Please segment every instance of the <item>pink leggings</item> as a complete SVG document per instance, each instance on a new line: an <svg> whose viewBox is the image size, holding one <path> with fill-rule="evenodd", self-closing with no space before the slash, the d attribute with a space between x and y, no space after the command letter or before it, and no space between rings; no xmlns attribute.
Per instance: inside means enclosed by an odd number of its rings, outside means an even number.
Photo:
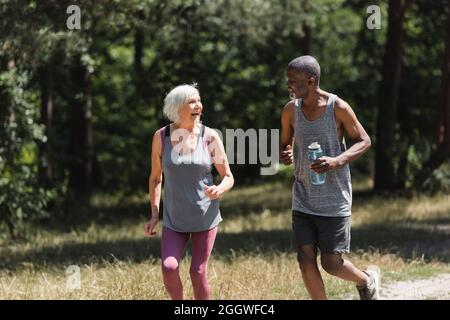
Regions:
<svg viewBox="0 0 450 320"><path fill-rule="evenodd" d="M190 269L190 275L192 283L195 300L206 300L210 298L210 290L206 275L208 260L214 245L217 232L217 227L203 232L177 232L163 226L162 235L161 248L163 281L166 289L172 300L183 300L183 288L179 273L179 266L181 258L186 248L187 243L191 235L192 238L192 259Z"/></svg>

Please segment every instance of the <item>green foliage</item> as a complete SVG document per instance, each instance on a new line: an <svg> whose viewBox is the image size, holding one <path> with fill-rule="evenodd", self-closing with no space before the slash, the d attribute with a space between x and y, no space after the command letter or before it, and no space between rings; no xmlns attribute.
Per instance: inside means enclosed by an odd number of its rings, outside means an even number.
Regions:
<svg viewBox="0 0 450 320"><path fill-rule="evenodd" d="M185 1L141 0L79 1L59 0L37 1L4 1L0 3L0 60L14 59L17 68L1 74L0 118L2 122L1 155L2 216L19 216L43 209L47 198L37 184L38 144L45 139L41 126L37 124L41 93L39 71L44 67L51 69L54 110L54 183L58 186L66 186L70 160L68 151L71 138L71 112L79 91L71 76L71 69L75 62L81 62L91 73L92 116L95 158L93 172L96 190L123 193L146 192L150 163L150 145L153 132L169 122L161 115L164 95L177 84L197 82L205 108L203 118L204 124L223 130L227 128L280 128L280 111L288 101L285 70L290 59L303 54L299 41L305 33L304 26L310 26L312 33L311 54L317 56L322 68L321 88L336 93L350 104L375 143L377 101L387 25L387 2L363 0L282 0L274 1L252 0L195 0ZM408 11L405 21L404 63L399 98L399 116L394 145L399 152L392 158L405 186L409 185L425 160L434 149L433 130L439 104L439 90L446 18L444 1L416 0ZM260 178L258 166L233 165L232 169L239 184L254 183ZM66 7L71 4L79 5L82 13L81 30L69 31L66 27ZM382 17L382 30L366 29L367 5L380 4ZM372 174L372 152L351 165L354 176ZM290 179L291 171L285 168L278 174L283 178ZM439 178L428 182L438 188L443 188ZM26 203L27 208L18 211L18 203Z"/></svg>
<svg viewBox="0 0 450 320"><path fill-rule="evenodd" d="M425 181L424 185L424 189L432 193L433 194L441 192L445 194L449 194L450 190L450 161L445 162L440 168L434 171L429 178Z"/></svg>
<svg viewBox="0 0 450 320"><path fill-rule="evenodd" d="M22 233L23 222L46 215L45 208L52 195L51 191L40 188L38 184L37 155L37 143L45 140L42 126L36 123L36 108L31 102L30 94L24 89L28 79L27 74L18 72L14 69L0 74L0 94L2 98L1 123L0 132L1 136L0 143L0 222L6 224L12 237L16 237Z"/></svg>

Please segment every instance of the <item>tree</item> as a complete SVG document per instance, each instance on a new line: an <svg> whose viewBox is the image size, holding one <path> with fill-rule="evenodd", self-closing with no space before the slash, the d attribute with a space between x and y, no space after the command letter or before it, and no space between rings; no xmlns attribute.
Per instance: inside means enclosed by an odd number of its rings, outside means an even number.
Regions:
<svg viewBox="0 0 450 320"><path fill-rule="evenodd" d="M402 67L402 52L404 28L404 20L406 11L413 0L389 0L388 29L382 71L382 79L379 86L378 93L378 110L376 140L375 157L375 175L374 188L377 190L390 190L395 188L396 178L396 173L394 165L395 152L393 148L394 144L395 124L396 123L398 94Z"/></svg>
<svg viewBox="0 0 450 320"><path fill-rule="evenodd" d="M76 202L81 200L84 206L89 206L92 184L93 154L92 110L91 79L91 74L89 70L83 63L81 59L81 55L77 55L74 60L74 63L71 69L71 80L74 85L73 92L73 98L70 102L71 106L70 119L70 140L69 155L70 159L69 170L69 187L74 192Z"/></svg>
<svg viewBox="0 0 450 320"><path fill-rule="evenodd" d="M438 118L441 124L440 133L438 137L438 143L437 148L433 151L428 159L423 163L421 171L416 175L415 186L423 189L424 183L431 173L446 161L450 155L450 0L447 0L447 7L448 11L447 16L447 27L445 41L445 52L442 64L442 69L439 112L438 113Z"/></svg>
<svg viewBox="0 0 450 320"><path fill-rule="evenodd" d="M41 185L48 188L52 185L53 175L53 132L52 128L53 116L53 88L52 84L53 82L51 65L47 64L42 67L39 73L39 79L41 94L41 122L44 126L46 139L42 143L40 147L40 177Z"/></svg>
<svg viewBox="0 0 450 320"><path fill-rule="evenodd" d="M308 21L304 21L302 29L303 29L303 34L300 39L300 51L302 55L307 55L311 54L312 36L312 28ZM302 4L303 10L305 15L308 16L309 13L310 15L311 7L308 1L303 1Z"/></svg>
<svg viewBox="0 0 450 320"><path fill-rule="evenodd" d="M13 53L13 44L5 42L0 53L0 57L4 62L0 71L0 185L0 222L5 223L8 229L11 238L15 239L23 234L24 221L47 215L44 208L52 196L51 192L45 190L39 187L37 161L37 148L39 143L45 139L42 128L37 122L38 115L31 101L30 94L25 90L29 80L26 74L17 67Z"/></svg>

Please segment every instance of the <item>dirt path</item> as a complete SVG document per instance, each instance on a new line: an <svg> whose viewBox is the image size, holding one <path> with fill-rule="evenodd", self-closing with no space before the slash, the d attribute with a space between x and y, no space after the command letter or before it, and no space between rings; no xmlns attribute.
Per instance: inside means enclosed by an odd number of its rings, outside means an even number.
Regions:
<svg viewBox="0 0 450 320"><path fill-rule="evenodd" d="M392 283L381 286L381 299L386 300L422 300L429 299L450 300L450 273L444 273L427 279L421 279L402 281Z"/></svg>

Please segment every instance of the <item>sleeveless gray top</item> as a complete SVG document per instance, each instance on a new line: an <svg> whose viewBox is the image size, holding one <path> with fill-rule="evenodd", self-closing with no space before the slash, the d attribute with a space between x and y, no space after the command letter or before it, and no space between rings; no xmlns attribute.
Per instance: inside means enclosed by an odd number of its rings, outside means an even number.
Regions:
<svg viewBox="0 0 450 320"><path fill-rule="evenodd" d="M210 200L204 193L204 187L213 185L212 167L213 163L210 154L209 149L203 138L206 127L202 125L196 148L192 153L180 155L174 150L170 138L170 127L168 126L161 130L164 145L162 151L162 165L164 176L164 191L163 226L179 232L197 232L209 230L217 226L222 220L219 208L219 199Z"/></svg>
<svg viewBox="0 0 450 320"><path fill-rule="evenodd" d="M320 185L313 185L310 181L309 175L310 163L307 157L308 146L313 142L317 141L320 144L325 156L335 157L346 151L345 140L339 141L336 124L334 110L334 102L337 95L330 95L325 110L317 120L311 121L305 118L302 109L302 99L296 99L295 104L294 153L295 177L292 193L292 210L314 215L334 217L345 216L351 215L352 196L352 192L350 171L348 163L340 168L326 172L326 180L324 184Z"/></svg>

